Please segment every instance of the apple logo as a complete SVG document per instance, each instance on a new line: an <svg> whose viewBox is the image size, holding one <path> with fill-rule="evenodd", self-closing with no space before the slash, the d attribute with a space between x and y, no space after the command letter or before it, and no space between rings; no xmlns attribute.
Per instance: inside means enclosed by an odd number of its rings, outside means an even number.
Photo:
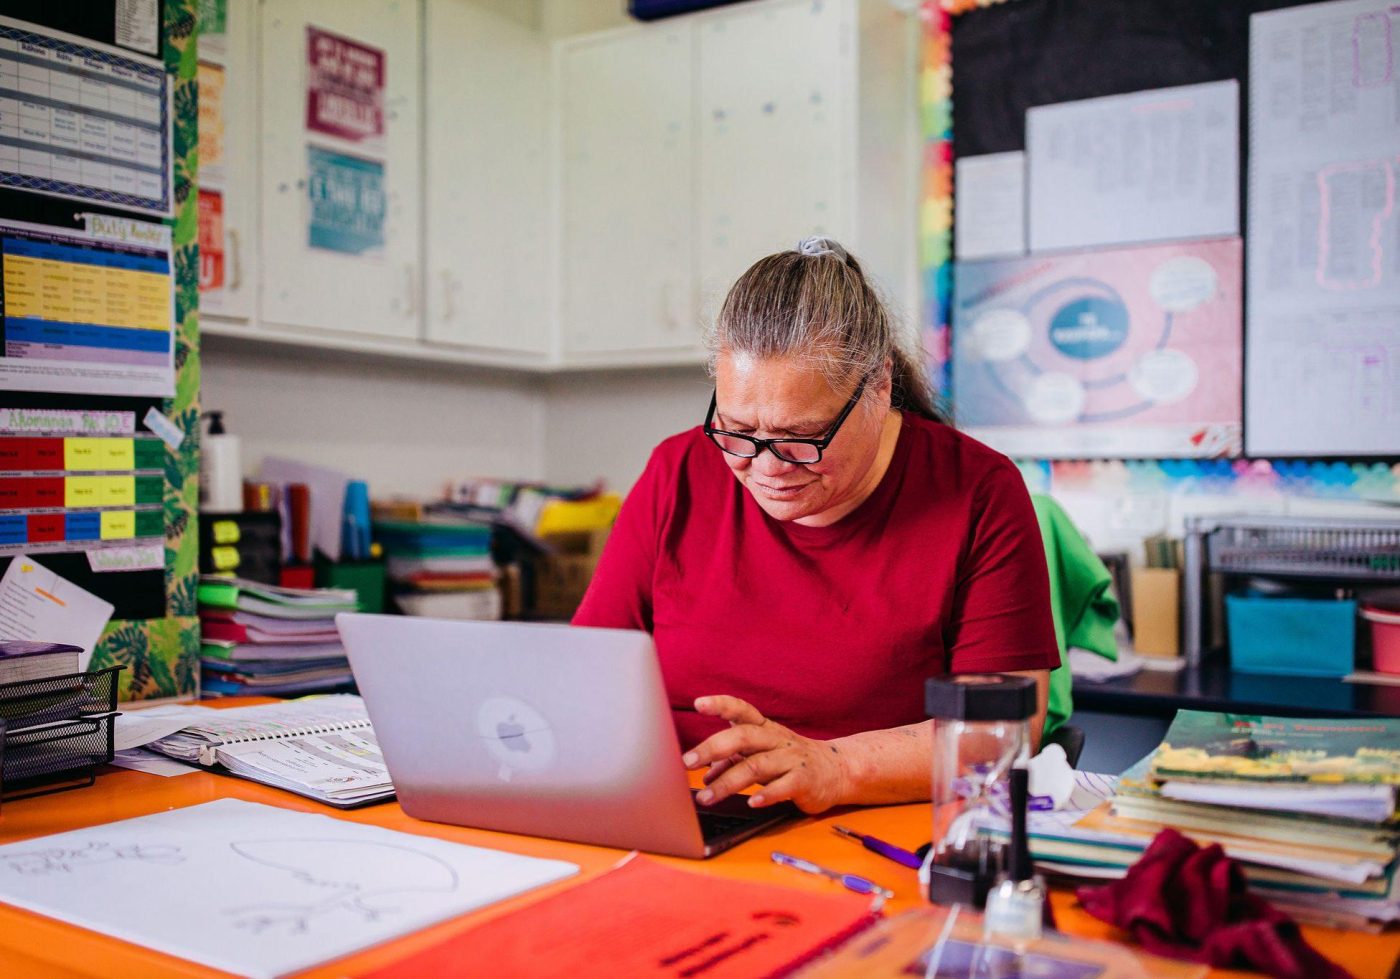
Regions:
<svg viewBox="0 0 1400 979"><path fill-rule="evenodd" d="M517 722L513 716L507 720L500 722L496 725L497 736L509 751L530 752L530 743L526 736L525 728Z"/></svg>
<svg viewBox="0 0 1400 979"><path fill-rule="evenodd" d="M485 698L475 710L475 729L497 767L496 775L500 781L510 782L519 774L544 772L551 768L556 756L555 736L551 726L542 714L531 705L514 696L498 693Z"/></svg>

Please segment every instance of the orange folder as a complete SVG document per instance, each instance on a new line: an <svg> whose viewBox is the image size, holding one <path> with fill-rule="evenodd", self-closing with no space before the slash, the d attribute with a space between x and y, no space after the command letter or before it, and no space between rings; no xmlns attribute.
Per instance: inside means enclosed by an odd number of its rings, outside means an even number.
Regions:
<svg viewBox="0 0 1400 979"><path fill-rule="evenodd" d="M483 974L518 977L543 976L599 977L694 976L698 979L744 979L785 974L815 956L838 945L876 921L869 898L842 892L824 894L695 873L637 857L610 871L529 906L463 932L429 949L364 975L376 979L436 979Z"/></svg>

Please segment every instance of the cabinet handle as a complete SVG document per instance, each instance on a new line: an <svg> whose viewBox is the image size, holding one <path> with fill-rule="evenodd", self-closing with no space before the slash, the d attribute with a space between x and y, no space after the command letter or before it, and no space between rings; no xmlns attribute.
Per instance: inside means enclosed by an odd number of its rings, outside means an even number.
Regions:
<svg viewBox="0 0 1400 979"><path fill-rule="evenodd" d="M235 292L241 288L241 239L237 229L229 229L228 234L230 257L230 280L228 286L228 291Z"/></svg>
<svg viewBox="0 0 1400 979"><path fill-rule="evenodd" d="M406 316L413 317L417 315L418 311L417 292L417 270L415 264L409 263L405 265L407 295Z"/></svg>
<svg viewBox="0 0 1400 979"><path fill-rule="evenodd" d="M442 318L443 322L449 322L455 317L454 296L454 284L452 275L449 270L443 269L441 273L443 291Z"/></svg>

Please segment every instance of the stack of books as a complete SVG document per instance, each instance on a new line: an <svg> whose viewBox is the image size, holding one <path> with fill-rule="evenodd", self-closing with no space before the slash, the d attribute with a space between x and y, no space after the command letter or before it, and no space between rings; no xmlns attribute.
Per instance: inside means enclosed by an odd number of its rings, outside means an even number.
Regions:
<svg viewBox="0 0 1400 979"><path fill-rule="evenodd" d="M492 529L488 523L462 519L432 519L417 521L376 521L373 532L386 553L387 574L396 604L405 614L438 618L492 620L501 618L502 602L498 571L490 552Z"/></svg>
<svg viewBox="0 0 1400 979"><path fill-rule="evenodd" d="M357 610L357 595L352 589L290 589L260 584L236 578L204 576L199 586L201 629L202 690L205 696L258 695L283 696L348 688L352 681L349 663L334 622L336 613Z"/></svg>
<svg viewBox="0 0 1400 979"><path fill-rule="evenodd" d="M1395 799L1400 780L1400 719L1297 719L1180 710L1160 747L1120 777L1113 798L1081 814L1049 813L1031 817L1032 854L1045 871L1079 877L1120 878L1162 828L1173 827L1203 846L1216 843L1241 864L1252 889L1298 919L1336 926L1374 930L1400 919L1400 891L1396 878L1400 828Z"/></svg>

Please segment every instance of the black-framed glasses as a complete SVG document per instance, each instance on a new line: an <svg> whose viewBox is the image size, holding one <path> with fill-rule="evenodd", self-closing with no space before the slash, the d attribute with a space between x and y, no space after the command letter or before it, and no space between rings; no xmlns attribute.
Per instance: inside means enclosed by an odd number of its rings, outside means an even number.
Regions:
<svg viewBox="0 0 1400 979"><path fill-rule="evenodd" d="M787 438L763 439L717 429L710 425L717 409L717 391L713 393L703 429L704 433L723 451L736 457L753 459L766 449L782 460L793 464L810 465L820 461L824 450L828 447L861 397L866 382L863 378L825 435L819 438Z"/></svg>

